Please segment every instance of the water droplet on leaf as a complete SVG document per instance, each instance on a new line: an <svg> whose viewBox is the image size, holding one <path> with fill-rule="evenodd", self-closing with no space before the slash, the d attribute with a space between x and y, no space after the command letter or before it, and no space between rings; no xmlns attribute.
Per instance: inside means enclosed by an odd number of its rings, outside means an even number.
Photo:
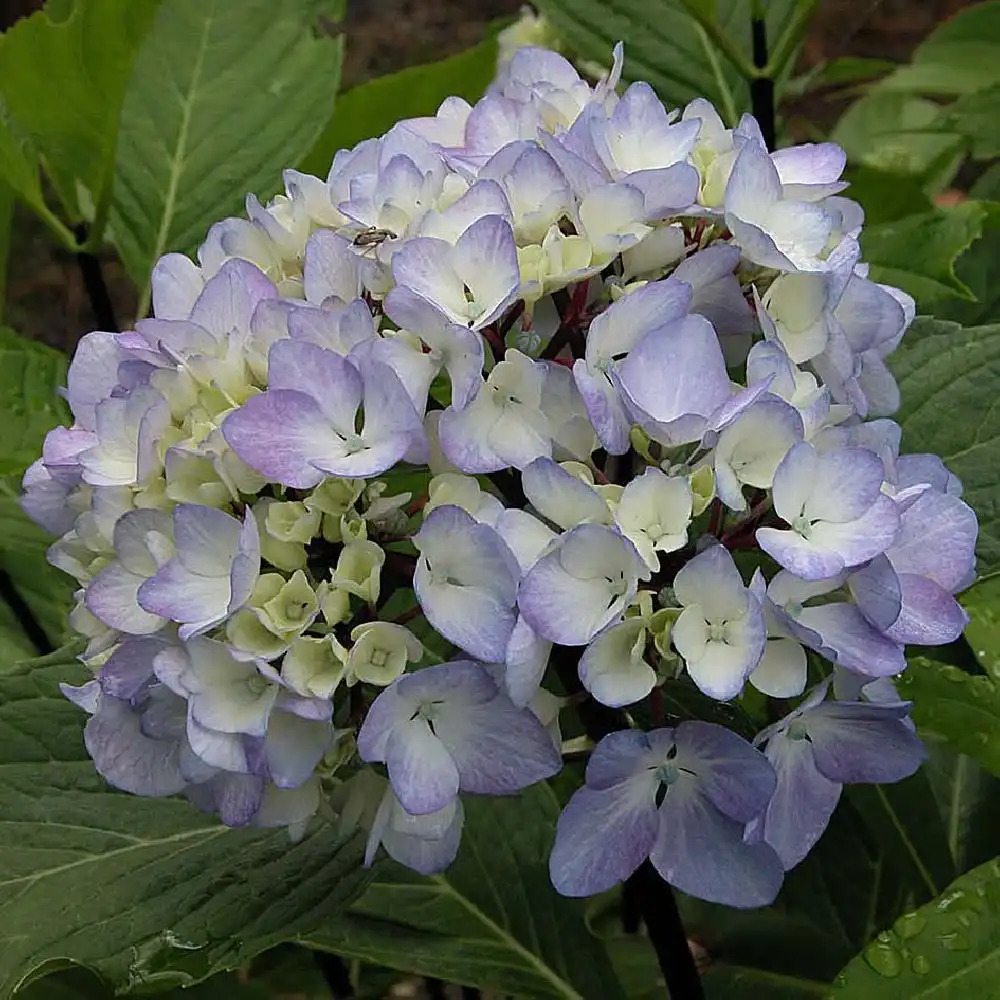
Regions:
<svg viewBox="0 0 1000 1000"><path fill-rule="evenodd" d="M898 976L902 970L902 958L896 949L889 943L883 940L876 940L865 949L864 954L865 960L874 971L880 975L890 978Z"/></svg>
<svg viewBox="0 0 1000 1000"><path fill-rule="evenodd" d="M923 915L915 911L900 916L896 921L893 926L896 933L901 939L906 940L914 937L920 933L926 926L926 920Z"/></svg>
<svg viewBox="0 0 1000 1000"><path fill-rule="evenodd" d="M912 971L920 975L925 975L930 972L931 964L929 960L926 956L918 954L914 956L911 965Z"/></svg>
<svg viewBox="0 0 1000 1000"><path fill-rule="evenodd" d="M952 951L962 951L970 949L970 943L967 937L960 931L952 932L938 935L938 939L943 947L947 950Z"/></svg>

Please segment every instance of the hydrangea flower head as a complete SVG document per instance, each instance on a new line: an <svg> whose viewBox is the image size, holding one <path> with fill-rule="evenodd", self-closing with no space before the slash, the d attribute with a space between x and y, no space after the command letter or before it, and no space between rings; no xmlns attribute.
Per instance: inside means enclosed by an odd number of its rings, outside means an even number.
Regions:
<svg viewBox="0 0 1000 1000"><path fill-rule="evenodd" d="M420 873L440 871L457 857L469 798L512 795L562 768L561 720L591 698L612 723L588 732L586 778L559 818L549 869L556 890L576 897L609 890L648 860L668 883L701 898L740 907L766 905L824 830L844 783L900 780L918 767L924 752L890 683L905 667L905 645L952 642L967 620L955 596L975 578L976 517L939 458L899 454L898 392L886 362L914 316L913 300L868 278L858 239L864 215L843 193L843 152L829 142L770 152L750 115L730 128L706 100L670 109L645 82L620 89L621 46L602 80L588 80L563 56L532 44L515 50L513 32L496 82L475 106L457 98L336 155L325 179L287 171L285 194L213 226L195 259L168 253L152 270L153 313L122 334L95 332L82 339L67 378L73 426L52 431L24 479L23 509L54 536L49 559L77 580L76 626L94 679L65 693L88 714L83 739L108 783L137 795L182 795L230 825L282 825L298 836L326 802L346 828L366 828L368 864L382 851ZM663 713L669 694L672 705L738 701L760 729L755 744L718 723Z"/></svg>

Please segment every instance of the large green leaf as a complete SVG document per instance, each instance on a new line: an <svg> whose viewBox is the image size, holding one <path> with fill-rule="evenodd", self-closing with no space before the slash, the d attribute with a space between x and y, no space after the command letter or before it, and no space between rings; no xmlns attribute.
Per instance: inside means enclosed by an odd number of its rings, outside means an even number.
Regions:
<svg viewBox="0 0 1000 1000"><path fill-rule="evenodd" d="M302 171L324 177L328 174L334 154L339 150L348 148L365 139L383 134L398 121L405 118L434 115L441 103L449 96L462 97L472 103L481 97L495 75L497 58L497 29L493 29L483 41L469 50L433 63L407 68L396 73L380 76L345 92L339 96L333 116L300 166Z"/></svg>
<svg viewBox="0 0 1000 1000"><path fill-rule="evenodd" d="M66 360L64 355L38 342L22 338L8 328L0 326L0 408L4 415L3 433L0 437L0 476L19 474L39 456L43 438L49 429L67 418L68 410L57 394L66 377Z"/></svg>
<svg viewBox="0 0 1000 1000"><path fill-rule="evenodd" d="M340 74L341 39L314 35L311 23L317 0L164 0L140 53L122 111L111 222L114 238L128 271L140 288L146 289L151 269L159 255L171 250L190 251L200 243L211 223L240 211L247 191L267 198L278 188L282 168L294 166L308 151L331 114ZM148 302L148 290L141 297L140 314Z"/></svg>
<svg viewBox="0 0 1000 1000"><path fill-rule="evenodd" d="M880 87L933 95L959 95L973 93L1000 82L1000 2L990 2L970 5L941 25L915 50L910 64L899 68L881 83Z"/></svg>
<svg viewBox="0 0 1000 1000"><path fill-rule="evenodd" d="M1000 775L1000 689L990 677L971 675L954 666L936 663L920 656L909 660L908 669L896 680L901 696L913 701L912 716L921 733L940 741L953 751L971 757L993 774Z"/></svg>
<svg viewBox="0 0 1000 1000"><path fill-rule="evenodd" d="M941 302L935 306L934 313L937 319L950 319L968 326L984 324L1000 320L1000 228L989 228L958 260L955 267L956 276L972 291L976 301L952 299Z"/></svg>
<svg viewBox="0 0 1000 1000"><path fill-rule="evenodd" d="M996 852L996 832L1000 823L1000 779L989 773L968 756L954 753L933 741L928 745L929 757L923 770L928 776L945 830L950 852L953 858L956 872L963 872L994 857Z"/></svg>
<svg viewBox="0 0 1000 1000"><path fill-rule="evenodd" d="M0 178L0 323L3 319L7 278L7 274L13 218L14 194L13 190L4 180Z"/></svg>
<svg viewBox="0 0 1000 1000"><path fill-rule="evenodd" d="M67 614L72 606L75 583L72 578L48 563L46 553L52 539L30 521L22 511L17 500L19 487L17 477L0 479L0 569L6 576L16 595L16 600L9 605L0 599L0 673L5 672L12 663L35 656L45 648L57 646L67 634ZM14 606L21 601L26 605L31 616L45 637L40 642L25 625L20 609Z"/></svg>
<svg viewBox="0 0 1000 1000"><path fill-rule="evenodd" d="M940 107L933 102L903 93L875 89L849 107L834 128L831 139L843 146L851 162L889 173L926 176L935 170L938 174L936 186L957 168L963 153L963 140L959 134L941 134L939 121ZM939 166L947 159L944 170Z"/></svg>
<svg viewBox="0 0 1000 1000"><path fill-rule="evenodd" d="M40 644L23 628L23 610L16 606L23 601L48 638L48 644L56 644L65 631L65 617L72 601L72 580L48 564L44 556L51 539L25 517L17 502L22 471L40 454L44 433L68 417L68 411L56 391L65 382L66 360L63 355L42 344L19 337L13 331L0 327L0 410L4 415L4 432L0 439L0 571L6 575L5 585L14 588L7 601L0 600L0 673L7 664L40 653Z"/></svg>
<svg viewBox="0 0 1000 1000"><path fill-rule="evenodd" d="M847 788L847 795L881 849L881 853L887 864L895 868L910 892L918 901L933 898L958 874L950 850L945 828L927 808L933 794L928 776L922 770L901 782L887 785L857 785Z"/></svg>
<svg viewBox="0 0 1000 1000"><path fill-rule="evenodd" d="M965 631L965 636L979 663L994 681L1000 681L1000 577L994 577L979 582L961 595L959 599L970 619Z"/></svg>
<svg viewBox="0 0 1000 1000"><path fill-rule="evenodd" d="M236 965L276 942L312 932L359 892L366 882L357 841L340 839L329 825L317 823L300 842L291 843L285 831L227 830L179 799L146 799L110 791L88 760L82 741L83 713L59 695L57 681L79 682L87 676L82 666L50 664L0 678L0 982L0 997L8 999L19 984L71 961L92 968L117 989L189 984Z"/></svg>
<svg viewBox="0 0 1000 1000"><path fill-rule="evenodd" d="M55 11L43 10L17 22L0 37L0 92L7 114L45 159L47 169L66 204L75 214L77 203L75 184L80 181L89 192L92 203L100 202L111 181L120 109L138 47L152 20L157 0L78 0ZM10 136L0 139L0 163L11 164ZM33 187L23 163L17 171L30 196Z"/></svg>
<svg viewBox="0 0 1000 1000"><path fill-rule="evenodd" d="M944 299L957 297L973 300L975 295L955 273L955 262L982 234L988 223L995 218L996 208L989 203L967 201L953 207L937 209L867 228L860 237L865 259L871 263L873 279L900 287L914 297L921 311Z"/></svg>
<svg viewBox="0 0 1000 1000"><path fill-rule="evenodd" d="M679 106L698 96L712 100L726 117L732 118L750 107L748 83L715 47L703 29L686 13L682 0L539 0L538 5L570 48L599 65L609 65L613 45L621 39L625 48L625 79L648 81L665 101ZM751 54L751 0L719 0L701 5L712 9L720 32L749 62ZM788 21L795 4L794 0L774 0L766 4L766 20L772 44Z"/></svg>
<svg viewBox="0 0 1000 1000"><path fill-rule="evenodd" d="M958 133L967 138L970 151L973 156L980 159L987 159L1000 155L1000 123L996 112L1000 102L1000 81L992 86L963 96L940 113L937 124L941 131Z"/></svg>
<svg viewBox="0 0 1000 1000"><path fill-rule="evenodd" d="M884 931L840 973L832 995L840 1000L969 1000L996 996L997 979L1000 974L1000 860L994 859L957 878L939 898L898 919L891 928Z"/></svg>
<svg viewBox="0 0 1000 1000"><path fill-rule="evenodd" d="M908 452L930 452L939 455L964 484L964 497L976 511L980 525L978 570L984 577L1000 570L1000 413L996 404L1000 394L1000 325L965 328L949 322L919 317L888 361L900 385L903 403L897 419L903 430L903 449Z"/></svg>
<svg viewBox="0 0 1000 1000"><path fill-rule="evenodd" d="M555 794L544 784L523 792L517 799L466 799L466 821L459 858L444 874L425 878L392 863L385 863L374 882L346 914L310 935L304 943L343 955L456 982L534 998L619 1000L623 995L605 950L584 924L584 903L559 897L549 882L547 863L558 807Z"/></svg>

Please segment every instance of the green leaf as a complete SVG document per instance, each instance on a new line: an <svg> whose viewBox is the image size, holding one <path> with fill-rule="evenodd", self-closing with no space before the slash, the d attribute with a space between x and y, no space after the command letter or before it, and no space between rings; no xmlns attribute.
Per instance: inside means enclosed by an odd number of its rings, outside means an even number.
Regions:
<svg viewBox="0 0 1000 1000"><path fill-rule="evenodd" d="M959 133L969 139L972 156L979 159L987 159L1000 155L1000 123L996 112L1000 102L1000 82L990 87L963 96L940 113L937 125L940 130Z"/></svg>
<svg viewBox="0 0 1000 1000"><path fill-rule="evenodd" d="M865 166L848 165L843 178L850 182L849 195L864 207L866 226L873 227L885 223L899 221L916 213L932 212L933 205L925 190L924 180L916 175L891 173Z"/></svg>
<svg viewBox="0 0 1000 1000"><path fill-rule="evenodd" d="M553 793L544 783L522 793L516 799L466 798L466 818L459 859L442 875L423 877L388 861L380 867L376 880L346 914L307 937L305 944L341 955L482 988L539 999L578 1000L594 997L617 1000L624 997L605 951L584 924L584 903L560 897L550 885L547 861L559 806Z"/></svg>
<svg viewBox="0 0 1000 1000"><path fill-rule="evenodd" d="M997 979L1000 974L1000 860L995 859L970 871L954 881L938 899L898 919L891 929L884 931L841 972L832 995L847 1000L951 1000L995 996Z"/></svg>
<svg viewBox="0 0 1000 1000"><path fill-rule="evenodd" d="M240 211L247 191L267 198L277 189L282 169L298 162L311 147L331 113L340 75L341 39L314 35L310 24L317 0L164 0L139 56L122 111L111 222L114 238L128 272L142 290L138 314L143 315L148 304L148 280L153 264L163 252L194 250L212 223Z"/></svg>
<svg viewBox="0 0 1000 1000"><path fill-rule="evenodd" d="M964 144L961 134L941 134L940 107L932 102L903 93L876 89L852 104L840 119L834 129L831 138L845 149L851 162L890 174L916 175L938 188L946 186L963 158ZM932 178L928 175L933 171L937 174Z"/></svg>
<svg viewBox="0 0 1000 1000"><path fill-rule="evenodd" d="M54 644L65 632L65 617L72 603L73 584L70 578L47 563L45 554L51 539L25 517L18 504L21 473L41 452L42 440L49 429L68 418L68 411L56 391L65 382L66 360L62 354L42 344L22 338L9 329L0 327L0 409L4 414L4 433L0 439L0 569ZM39 651L21 625L16 610L0 599L0 672L7 664L36 655Z"/></svg>
<svg viewBox="0 0 1000 1000"><path fill-rule="evenodd" d="M910 64L899 68L882 82L879 86L903 91L943 96L968 94L1000 83L1000 2L990 2L970 5L942 24L915 50Z"/></svg>
<svg viewBox="0 0 1000 1000"><path fill-rule="evenodd" d="M798 76L789 79L785 87L785 96L796 98L816 90L835 87L844 87L864 82L875 80L894 70L898 64L884 59L848 56L836 58L818 63L810 69Z"/></svg>
<svg viewBox="0 0 1000 1000"><path fill-rule="evenodd" d="M943 824L928 816L928 806L933 794L928 776L922 770L895 785L853 785L846 789L847 796L880 847L883 858L897 870L904 883L918 900L926 900L938 895L957 873Z"/></svg>
<svg viewBox="0 0 1000 1000"><path fill-rule="evenodd" d="M969 622L965 630L965 637L981 666L994 681L1000 681L1000 575L980 581L960 595L959 600L969 616Z"/></svg>
<svg viewBox="0 0 1000 1000"><path fill-rule="evenodd" d="M912 657L908 664L908 669L896 680L901 696L914 702L911 713L920 733L941 742L952 751L970 756L994 775L1000 775L1000 690L990 677L971 675L954 666L941 664L919 657Z"/></svg>
<svg viewBox="0 0 1000 1000"><path fill-rule="evenodd" d="M78 683L90 676L80 665L48 665L0 679L0 971L0 996L6 1000L19 985L72 961L93 969L119 991L140 987L189 985L220 970L232 968L275 943L312 932L358 894L369 876L360 867L360 844L339 838L329 826L317 822L300 842L290 843L285 830L226 830L181 799L148 799L113 792L96 773L82 745L83 713L58 694L58 681Z"/></svg>
<svg viewBox="0 0 1000 1000"><path fill-rule="evenodd" d="M498 24L483 41L469 50L433 63L406 68L398 72L377 77L339 95L333 116L300 166L301 171L324 177L328 174L334 154L339 150L351 148L364 139L381 135L401 119L434 115L442 102L449 96L461 97L473 103L481 97L494 77L496 69Z"/></svg>
<svg viewBox="0 0 1000 1000"><path fill-rule="evenodd" d="M139 44L151 24L156 5L155 0L76 0L71 9L60 10L56 19L45 9L17 22L0 37L0 93L8 115L41 155L65 205L76 214L78 182L89 191L91 203L100 203L111 182L120 109ZM18 169L19 182L15 186L33 192L38 182L28 180L23 163ZM0 138L0 162L10 162L10 142Z"/></svg>
<svg viewBox="0 0 1000 1000"><path fill-rule="evenodd" d="M989 203L966 201L956 206L910 216L896 221L867 228L862 235L861 242L865 258L872 264L872 279L900 287L915 298L919 309L925 309L942 299L955 297L972 300L974 296L968 286L955 274L955 262L982 234L988 222L995 217L996 209Z"/></svg>
<svg viewBox="0 0 1000 1000"><path fill-rule="evenodd" d="M612 47L619 39L625 43L625 80L646 80L667 103L680 106L696 97L706 97L716 104L725 118L735 118L750 107L749 86L740 73L715 47L703 29L688 14L679 0L539 0L537 7L544 12L565 43L583 57L604 66L610 65ZM720 32L749 63L751 54L751 11L754 0L720 0L711 5ZM778 39L795 6L795 0L774 0L766 4L766 21L771 39Z"/></svg>
<svg viewBox="0 0 1000 1000"><path fill-rule="evenodd" d="M971 290L976 300L972 302L954 299L944 301L935 306L935 316L939 319L948 319L970 326L982 324L1000 320L1000 229L990 227L958 260L955 267L956 276Z"/></svg>
<svg viewBox="0 0 1000 1000"><path fill-rule="evenodd" d="M5 302L9 253L13 218L14 193L10 186L0 179L0 322L2 322Z"/></svg>
<svg viewBox="0 0 1000 1000"><path fill-rule="evenodd" d="M949 847L957 872L963 872L996 856L996 831L1000 822L1000 779L988 773L967 755L952 753L944 747L933 742L928 746L929 758L923 770L928 776L946 832Z"/></svg>
<svg viewBox="0 0 1000 1000"><path fill-rule="evenodd" d="M40 455L43 438L49 429L68 418L68 409L56 393L66 380L66 358L61 353L38 342L22 338L8 328L0 327L0 408L4 415L4 430L0 442L0 476L19 474Z"/></svg>
<svg viewBox="0 0 1000 1000"><path fill-rule="evenodd" d="M76 967L53 973L33 982L25 989L17 992L17 1000L114 1000L115 994L102 980L87 969ZM161 1000L275 1000L276 994L261 983L231 974L220 974L190 988L162 991L154 993ZM328 1000L329 993L315 994L316 1000ZM294 1000L313 1000L303 996ZM286 988L278 995L290 993Z"/></svg>
<svg viewBox="0 0 1000 1000"><path fill-rule="evenodd" d="M1000 570L1000 416L995 405L1000 391L1000 325L965 328L949 322L919 317L888 362L899 383L903 404L896 418L903 430L903 450L909 452L931 452L938 455L963 482L965 499L975 510L979 519L978 570L984 577Z"/></svg>

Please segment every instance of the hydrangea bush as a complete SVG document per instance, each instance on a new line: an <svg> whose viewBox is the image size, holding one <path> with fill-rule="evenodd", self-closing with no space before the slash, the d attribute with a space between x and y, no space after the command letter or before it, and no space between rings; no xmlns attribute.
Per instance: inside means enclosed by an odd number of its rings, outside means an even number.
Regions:
<svg viewBox="0 0 1000 1000"><path fill-rule="evenodd" d="M609 73L593 86L554 51L520 48L474 107L459 98L336 155L326 180L287 170L284 194L213 226L195 260L169 253L153 269L153 314L125 333L91 332L80 343L67 378L73 426L54 429L24 479L23 509L55 536L49 559L80 584L72 620L95 678L64 693L89 714L84 737L95 767L111 785L140 796L183 795L228 825L286 826L294 839L320 811L366 830L368 864L382 851L422 874L447 869L461 844L464 795L512 795L586 754L585 782L565 802L550 859L551 882L562 895L587 896L614 887L648 859L666 882L696 897L743 908L767 904L823 833L845 784L898 781L916 771L926 754L894 686L907 646L951 643L967 622L955 595L973 581L977 522L957 480L933 454L900 454L899 391L885 363L915 315L909 295L869 279L858 244L864 213L843 191L844 152L829 142L769 151L753 116L730 129L705 99L669 111L644 82L620 91L621 45Z"/></svg>

